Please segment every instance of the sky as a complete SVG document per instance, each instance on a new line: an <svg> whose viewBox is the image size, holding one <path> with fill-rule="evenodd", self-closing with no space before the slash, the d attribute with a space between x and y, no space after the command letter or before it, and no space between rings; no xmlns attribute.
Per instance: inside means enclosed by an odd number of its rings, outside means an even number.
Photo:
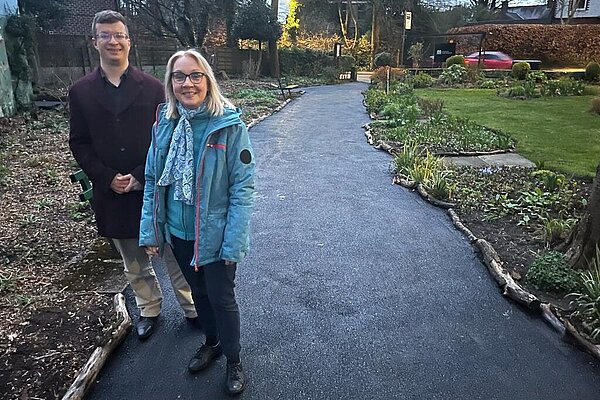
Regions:
<svg viewBox="0 0 600 400"><path fill-rule="evenodd" d="M0 15L7 15L6 11L7 9L12 11L16 10L17 6L17 0L0 0Z"/></svg>

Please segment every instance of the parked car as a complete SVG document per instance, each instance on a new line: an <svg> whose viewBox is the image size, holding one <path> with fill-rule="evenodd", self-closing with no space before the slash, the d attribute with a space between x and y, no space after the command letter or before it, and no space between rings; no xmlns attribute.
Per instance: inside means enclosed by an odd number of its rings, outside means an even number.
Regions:
<svg viewBox="0 0 600 400"><path fill-rule="evenodd" d="M481 53L481 62L480 66L485 69L511 69L513 64L513 59L506 54L498 51L485 51ZM479 52L475 52L465 57L465 65L479 65Z"/></svg>

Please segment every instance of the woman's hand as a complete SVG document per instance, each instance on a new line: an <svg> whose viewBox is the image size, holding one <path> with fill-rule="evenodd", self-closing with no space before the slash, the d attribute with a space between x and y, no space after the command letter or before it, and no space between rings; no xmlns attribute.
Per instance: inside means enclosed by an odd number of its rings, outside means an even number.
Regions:
<svg viewBox="0 0 600 400"><path fill-rule="evenodd" d="M145 249L146 254L149 256L158 256L159 254L159 247L157 246L146 246Z"/></svg>
<svg viewBox="0 0 600 400"><path fill-rule="evenodd" d="M235 262L233 261L228 260L224 260L225 265L228 266L235 265Z"/></svg>

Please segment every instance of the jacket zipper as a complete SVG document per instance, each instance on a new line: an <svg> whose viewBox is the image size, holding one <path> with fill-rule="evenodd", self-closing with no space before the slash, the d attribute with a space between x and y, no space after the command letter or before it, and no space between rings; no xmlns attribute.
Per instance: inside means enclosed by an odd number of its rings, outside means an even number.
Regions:
<svg viewBox="0 0 600 400"><path fill-rule="evenodd" d="M201 181L203 174L204 163L206 152L206 148L213 147L225 149L226 145L208 143L212 135L221 129L211 132L206 139L207 142L205 148L202 153L200 164L199 173L197 177L196 185L197 189L196 209L195 216L195 232L194 255L194 271L198 273L198 249L199 239L200 217L200 209L201 187Z"/></svg>

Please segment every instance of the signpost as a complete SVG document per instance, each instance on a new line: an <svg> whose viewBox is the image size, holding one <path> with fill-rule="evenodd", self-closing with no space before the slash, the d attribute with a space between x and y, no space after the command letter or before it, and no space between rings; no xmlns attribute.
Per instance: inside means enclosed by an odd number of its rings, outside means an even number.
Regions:
<svg viewBox="0 0 600 400"><path fill-rule="evenodd" d="M399 66L400 68L403 64L404 58L404 49L406 33L406 30L411 30L412 26L412 12L410 11L405 11L404 14L404 20L402 38L401 45L399 50L400 54Z"/></svg>

